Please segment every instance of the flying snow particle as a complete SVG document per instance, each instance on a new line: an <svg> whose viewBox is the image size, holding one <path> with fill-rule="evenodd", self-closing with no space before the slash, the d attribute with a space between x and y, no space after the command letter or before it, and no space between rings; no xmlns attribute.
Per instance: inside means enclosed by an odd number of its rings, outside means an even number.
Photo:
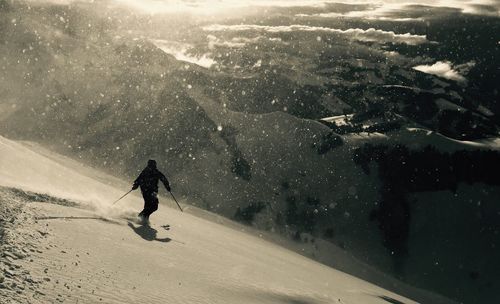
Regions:
<svg viewBox="0 0 500 304"><path fill-rule="evenodd" d="M348 188L348 191L349 195L353 196L356 195L356 187L352 186Z"/></svg>

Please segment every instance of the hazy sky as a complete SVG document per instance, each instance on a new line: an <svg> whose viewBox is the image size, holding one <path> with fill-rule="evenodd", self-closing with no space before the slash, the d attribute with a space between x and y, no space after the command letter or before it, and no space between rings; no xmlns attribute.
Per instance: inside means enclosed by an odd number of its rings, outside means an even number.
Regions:
<svg viewBox="0 0 500 304"><path fill-rule="evenodd" d="M186 10L201 13L208 13L235 8L260 6L258 7L276 6L281 7L304 6L311 6L318 7L323 6L327 3L345 3L349 4L362 3L374 4L391 9L396 9L408 4L422 4L432 6L454 7L462 9L466 13L485 13L498 15L500 1L490 0L465 0L461 1L453 0L421 0L409 1L387 0L366 1L366 0L343 1L301 0L221 0L217 1L205 0L184 1L174 0L143 0L139 1L135 0L115 0L129 5L143 9L149 12L174 12L180 10Z"/></svg>
<svg viewBox="0 0 500 304"><path fill-rule="evenodd" d="M411 1L389 0L376 0L372 1L362 0L353 0L349 1L341 0L336 1L320 0L216 0L218 1L210 0L110 0L113 2L120 3L143 11L147 13L170 13L187 12L195 14L212 14L223 13L229 10L233 11L236 9L254 7L295 7L299 6L312 7L320 7L330 3L360 4L362 3L377 6L381 9L392 10L400 9L406 5L413 4L437 7L452 7L461 9L465 13L500 16L500 0L417 0ZM46 1L59 3L80 2L94 2L94 0L46 0ZM31 0L37 2L40 0Z"/></svg>

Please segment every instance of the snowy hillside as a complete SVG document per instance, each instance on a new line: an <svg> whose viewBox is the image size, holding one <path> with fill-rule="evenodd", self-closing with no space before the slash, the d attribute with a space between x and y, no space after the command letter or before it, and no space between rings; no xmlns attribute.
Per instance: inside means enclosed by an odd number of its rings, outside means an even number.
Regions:
<svg viewBox="0 0 500 304"><path fill-rule="evenodd" d="M166 206L167 200L152 217L152 226L140 226L131 220L135 210L139 209L141 201L138 197L130 196L113 208L109 203L125 190L106 185L96 180L103 177L98 172L83 174L33 151L23 144L0 138L0 205L2 248L0 283L0 295L3 303L43 303L55 301L77 303L135 303L144 301L154 303L416 303L411 300L306 258L249 233L226 226ZM411 295L424 303L453 303L443 298L413 289L379 274L380 281L391 282L393 290ZM350 265L357 263L352 259L344 261ZM340 252L339 259L345 259Z"/></svg>

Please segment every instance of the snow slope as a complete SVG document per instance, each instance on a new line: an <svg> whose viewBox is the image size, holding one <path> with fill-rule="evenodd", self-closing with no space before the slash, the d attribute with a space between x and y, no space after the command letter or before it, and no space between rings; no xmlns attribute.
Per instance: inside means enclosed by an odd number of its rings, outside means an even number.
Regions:
<svg viewBox="0 0 500 304"><path fill-rule="evenodd" d="M33 151L41 149L35 146L32 150L29 146L0 137L0 170L2 173L0 176L0 184L5 186L22 188L28 190L38 192L48 193L55 196L81 201L90 204L101 205L108 201L112 201L123 194L122 191L80 173L83 170L76 171L48 157L41 155L40 151Z"/></svg>
<svg viewBox="0 0 500 304"><path fill-rule="evenodd" d="M108 185L90 177L90 170L84 175L48 157L38 153L25 145L0 137L0 222L1 250L0 299L2 303L45 303L49 302L92 303L323 303L417 303L409 299L342 272L318 263L257 236L234 229L238 225L224 225L190 213L184 213L164 205L151 218L152 226L139 226L132 221L133 212L139 209L141 202L138 196L130 196L112 208L109 204L127 190ZM447 299L421 291L417 291L395 281L391 289L407 293L412 293L424 303L453 303ZM42 192L50 195L36 194L28 191Z"/></svg>

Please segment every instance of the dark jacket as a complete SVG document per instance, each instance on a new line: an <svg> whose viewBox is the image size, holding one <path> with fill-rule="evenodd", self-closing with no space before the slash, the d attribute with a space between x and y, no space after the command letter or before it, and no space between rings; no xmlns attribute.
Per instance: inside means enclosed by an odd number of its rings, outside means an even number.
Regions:
<svg viewBox="0 0 500 304"><path fill-rule="evenodd" d="M167 190L170 191L170 186L168 181L164 174L159 171L156 167L151 166L147 166L140 174L136 180L135 180L133 185L133 189L137 189L140 185L142 192L158 192L158 181L161 180Z"/></svg>

